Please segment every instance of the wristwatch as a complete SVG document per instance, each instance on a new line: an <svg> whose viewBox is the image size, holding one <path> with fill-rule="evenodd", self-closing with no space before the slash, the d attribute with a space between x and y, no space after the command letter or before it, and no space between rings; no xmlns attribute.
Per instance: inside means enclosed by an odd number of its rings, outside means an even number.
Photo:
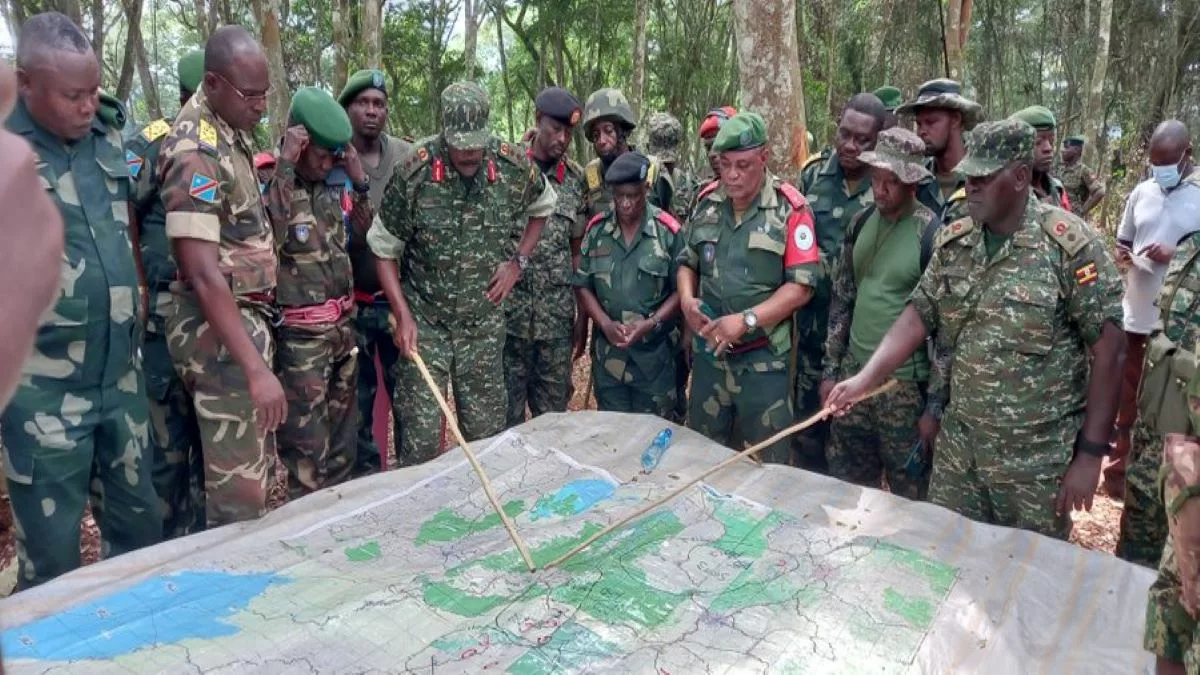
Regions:
<svg viewBox="0 0 1200 675"><path fill-rule="evenodd" d="M361 194L365 194L369 192L370 188L370 182L369 177L364 177L364 179L361 183L357 182L352 182L352 188L354 192Z"/></svg>
<svg viewBox="0 0 1200 675"><path fill-rule="evenodd" d="M519 253L515 255L514 260L518 266L519 270L522 272L526 271L529 264L529 257L525 255Z"/></svg>
<svg viewBox="0 0 1200 675"><path fill-rule="evenodd" d="M752 330L758 326L758 318L753 310L747 310L743 312L744 322L748 329Z"/></svg>

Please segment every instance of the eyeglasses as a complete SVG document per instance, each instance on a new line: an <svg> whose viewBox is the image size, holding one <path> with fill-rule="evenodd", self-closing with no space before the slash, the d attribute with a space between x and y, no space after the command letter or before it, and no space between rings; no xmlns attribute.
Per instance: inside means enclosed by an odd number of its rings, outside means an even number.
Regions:
<svg viewBox="0 0 1200 675"><path fill-rule="evenodd" d="M273 93L273 89L269 87L263 94L246 94L233 84L229 80L218 73L212 73L227 85L241 98L243 102L250 104L262 102L266 102L269 96Z"/></svg>

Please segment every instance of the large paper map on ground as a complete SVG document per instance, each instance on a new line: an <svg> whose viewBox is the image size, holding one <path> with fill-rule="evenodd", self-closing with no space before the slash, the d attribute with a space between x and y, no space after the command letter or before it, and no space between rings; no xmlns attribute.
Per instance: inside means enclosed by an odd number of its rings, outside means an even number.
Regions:
<svg viewBox="0 0 1200 675"><path fill-rule="evenodd" d="M393 481L394 491L372 490L375 498L346 509L330 509L264 537L243 536L124 580L43 617L5 626L2 651L13 672L51 672L64 666L76 672L504 672L522 675L563 672L655 672L899 673L925 669L918 657L963 572L931 551L869 533L851 518L788 508L786 494L772 507L729 488L703 484L642 519L607 536L559 568L528 572L468 466L452 454L418 480ZM678 441L661 468L632 482L634 461L617 464L613 472L566 454L571 444L517 432L479 446L497 492L540 566L710 463L706 452L687 462L695 438Z"/></svg>

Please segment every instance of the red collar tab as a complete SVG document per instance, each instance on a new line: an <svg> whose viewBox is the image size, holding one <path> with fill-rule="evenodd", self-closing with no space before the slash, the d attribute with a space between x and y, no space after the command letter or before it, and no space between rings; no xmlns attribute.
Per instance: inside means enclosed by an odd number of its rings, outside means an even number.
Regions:
<svg viewBox="0 0 1200 675"><path fill-rule="evenodd" d="M487 166L487 179L489 183L495 183L497 179L497 169L494 160L489 158Z"/></svg>
<svg viewBox="0 0 1200 675"><path fill-rule="evenodd" d="M432 180L436 183L441 183L445 178L445 168L443 160L439 157L435 157L432 163Z"/></svg>

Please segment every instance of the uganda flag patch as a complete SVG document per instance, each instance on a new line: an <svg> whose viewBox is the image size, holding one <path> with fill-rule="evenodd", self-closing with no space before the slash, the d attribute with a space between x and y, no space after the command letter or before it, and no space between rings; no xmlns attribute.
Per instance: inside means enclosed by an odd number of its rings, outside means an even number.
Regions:
<svg viewBox="0 0 1200 675"><path fill-rule="evenodd" d="M216 180L199 173L193 174L189 192L190 196L199 201L211 204L214 204L216 201L219 184Z"/></svg>
<svg viewBox="0 0 1200 675"><path fill-rule="evenodd" d="M1094 262L1089 262L1077 268L1074 273L1077 281L1077 285L1082 286L1088 286L1096 282L1098 275L1096 266Z"/></svg>

